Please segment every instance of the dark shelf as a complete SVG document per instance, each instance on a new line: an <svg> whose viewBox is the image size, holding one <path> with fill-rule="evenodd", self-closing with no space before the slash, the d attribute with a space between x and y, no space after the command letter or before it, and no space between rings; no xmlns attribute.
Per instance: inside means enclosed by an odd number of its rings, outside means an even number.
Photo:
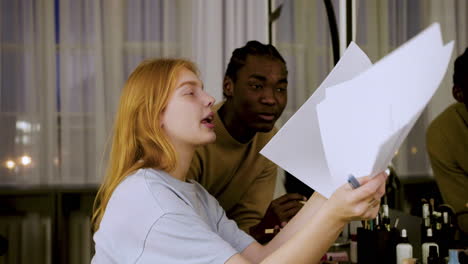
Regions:
<svg viewBox="0 0 468 264"><path fill-rule="evenodd" d="M95 196L97 192L98 186L94 185L65 185L39 186L0 186L0 219L13 215L18 216L30 213L35 213L50 218L51 226L50 234L51 242L51 263L68 263L70 252L70 229L71 215L77 212L90 217L92 214L92 208Z"/></svg>

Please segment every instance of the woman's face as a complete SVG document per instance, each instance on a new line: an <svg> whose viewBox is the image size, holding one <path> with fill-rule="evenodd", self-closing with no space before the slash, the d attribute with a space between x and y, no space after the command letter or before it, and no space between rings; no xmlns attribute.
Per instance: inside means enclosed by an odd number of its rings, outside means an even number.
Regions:
<svg viewBox="0 0 468 264"><path fill-rule="evenodd" d="M169 137L172 143L178 145L185 145L198 146L212 142L217 138L214 132L213 115L211 107L215 101L213 97L206 93L203 89L202 83L194 73L184 68L180 73L177 81L176 88L170 97L167 107L162 114L161 123L162 127Z"/></svg>

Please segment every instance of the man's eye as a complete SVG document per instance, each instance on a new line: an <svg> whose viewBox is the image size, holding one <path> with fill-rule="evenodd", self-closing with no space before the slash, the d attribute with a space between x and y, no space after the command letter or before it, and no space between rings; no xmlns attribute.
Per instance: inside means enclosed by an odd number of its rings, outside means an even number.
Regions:
<svg viewBox="0 0 468 264"><path fill-rule="evenodd" d="M278 88L276 89L278 93L279 91L281 93L286 92L287 89L285 88Z"/></svg>
<svg viewBox="0 0 468 264"><path fill-rule="evenodd" d="M257 84L252 84L251 86L252 88L257 90L258 89L262 89L263 87L263 85Z"/></svg>

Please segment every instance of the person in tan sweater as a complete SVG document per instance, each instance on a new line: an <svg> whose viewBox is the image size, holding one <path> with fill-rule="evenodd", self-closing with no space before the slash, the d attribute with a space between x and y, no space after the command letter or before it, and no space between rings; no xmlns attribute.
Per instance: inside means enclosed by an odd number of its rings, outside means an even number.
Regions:
<svg viewBox="0 0 468 264"><path fill-rule="evenodd" d="M214 121L217 138L215 142L204 146L197 149L187 176L201 183L219 202L226 212L228 217L236 221L239 227L250 234L258 241L262 243L268 242L279 229L284 226L299 210L303 204L299 202L307 199L299 194L287 194L273 201L273 194L276 182L277 172L277 166L263 156L259 152L276 132L275 123L282 113L287 103L287 70L285 61L273 45L265 45L257 41L250 41L243 47L236 49L233 53L227 68L223 83L223 94L226 100L214 106Z"/></svg>
<svg viewBox="0 0 468 264"><path fill-rule="evenodd" d="M426 143L435 179L441 192L444 202L449 204L454 208L456 212L468 211L468 137L468 49L455 61L453 81L454 82L453 91L454 98L458 101L450 106L436 118L432 122L427 130L426 139ZM468 215L459 218L459 225L465 234L468 234Z"/></svg>

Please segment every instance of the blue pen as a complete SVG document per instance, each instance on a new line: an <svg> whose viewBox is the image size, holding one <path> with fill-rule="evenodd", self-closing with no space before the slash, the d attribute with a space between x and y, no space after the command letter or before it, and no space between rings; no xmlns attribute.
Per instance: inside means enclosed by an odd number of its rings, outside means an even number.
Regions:
<svg viewBox="0 0 468 264"><path fill-rule="evenodd" d="M353 187L351 188L355 189L361 186L359 182L354 176L353 174L349 174L348 179L348 183ZM388 176L390 174L390 170L388 169L386 169L385 172Z"/></svg>
<svg viewBox="0 0 468 264"><path fill-rule="evenodd" d="M349 174L348 178L348 182L351 186L354 190L355 189L359 187L360 187L360 183L359 182L354 176L355 175Z"/></svg>

